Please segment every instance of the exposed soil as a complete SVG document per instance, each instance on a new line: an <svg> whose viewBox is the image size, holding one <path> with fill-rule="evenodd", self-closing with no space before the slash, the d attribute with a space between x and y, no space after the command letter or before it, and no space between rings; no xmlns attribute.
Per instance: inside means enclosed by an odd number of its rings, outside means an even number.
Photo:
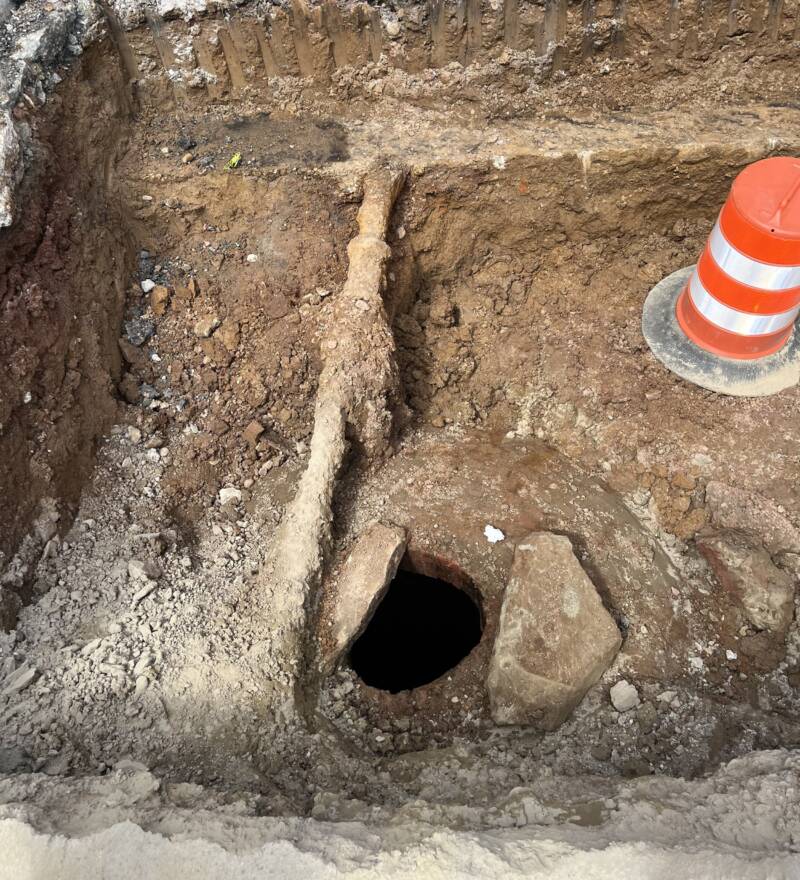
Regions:
<svg viewBox="0 0 800 880"><path fill-rule="evenodd" d="M756 625L726 571L719 542L739 548L773 577L794 581L800 572L797 389L754 401L720 397L675 379L649 353L640 332L641 302L659 278L695 260L734 175L756 157L798 150L800 122L791 77L782 52L754 54L746 39L668 63L593 59L538 79L519 57L436 70L375 64L330 72L329 81L271 78L268 87L165 80L155 61L150 30L128 35L142 72L138 84L127 83L116 50L106 42L85 54L43 109L19 111L41 152L20 222L0 236L0 424L0 548L6 632L0 642L0 771L36 770L55 775L105 774L123 757L133 757L166 779L253 792L260 812L344 819L420 801L458 807L466 827L497 823L496 800L546 774L696 776L750 750L800 747L800 637L793 607L774 627ZM333 541L308 626L308 657L327 640L344 561L355 539L376 519L407 527L411 563L431 577L461 571L479 596L485 625L479 643L463 662L431 684L396 694L367 687L346 664L327 678L309 675L300 713L279 647L287 635L269 602L276 585L266 560L307 456L322 360L319 345L345 281L364 171L379 157L403 163L410 171L391 218L385 300L405 400L395 409L392 455L380 458L355 441L334 502ZM553 734L492 724L484 682L515 544L536 529L566 534L625 638L621 654L568 722ZM623 677L637 687L640 705L620 713L609 703L608 686ZM501 529L505 540L489 545L485 526ZM192 32L175 21L176 39Z"/></svg>
<svg viewBox="0 0 800 880"><path fill-rule="evenodd" d="M96 64L97 52L74 75L70 86L53 95L46 111L34 116L20 107L17 116L35 132L34 172L24 181L25 221L0 234L0 319L3 328L0 337L0 478L0 552L10 558L29 527L40 499L53 495L73 510L93 465L94 442L108 430L116 416L115 381L119 378L121 358L116 341L134 255L134 242L123 219L119 201L108 193L121 143L130 121L125 89L118 71L106 62ZM75 128L74 119L94 120L90 128Z"/></svg>

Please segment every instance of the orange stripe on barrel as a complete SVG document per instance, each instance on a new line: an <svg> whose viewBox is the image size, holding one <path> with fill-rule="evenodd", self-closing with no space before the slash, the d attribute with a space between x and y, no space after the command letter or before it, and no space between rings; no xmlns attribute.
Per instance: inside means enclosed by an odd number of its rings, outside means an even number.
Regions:
<svg viewBox="0 0 800 880"><path fill-rule="evenodd" d="M777 352L786 342L792 331L793 325L772 334L747 336L734 333L721 329L704 318L693 305L687 286L678 299L676 307L676 317L683 331L690 340L703 349L723 357L742 360L761 358Z"/></svg>

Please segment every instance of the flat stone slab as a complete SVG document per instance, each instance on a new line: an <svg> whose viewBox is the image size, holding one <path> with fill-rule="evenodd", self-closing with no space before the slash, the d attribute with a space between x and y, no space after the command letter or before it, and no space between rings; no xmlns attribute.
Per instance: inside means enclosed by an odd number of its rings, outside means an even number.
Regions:
<svg viewBox="0 0 800 880"><path fill-rule="evenodd" d="M395 575L406 548L407 540L405 528L376 523L367 529L357 541L346 562L338 582L338 595L332 618L331 631L333 646L323 661L323 672L330 672L366 627Z"/></svg>
<svg viewBox="0 0 800 880"><path fill-rule="evenodd" d="M619 630L604 606L594 586L575 557L568 538L546 532L531 534L517 546L505 595L487 681L492 717L496 723L530 725L546 730L554 730L565 720L613 660L622 643Z"/></svg>

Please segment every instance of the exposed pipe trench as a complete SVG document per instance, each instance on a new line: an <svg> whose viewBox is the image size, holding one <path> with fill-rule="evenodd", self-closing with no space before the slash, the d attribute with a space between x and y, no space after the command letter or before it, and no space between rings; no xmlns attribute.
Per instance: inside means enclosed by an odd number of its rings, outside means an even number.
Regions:
<svg viewBox="0 0 800 880"><path fill-rule="evenodd" d="M310 671L304 668L306 622L316 594L329 541L334 489L350 442L359 445L370 458L380 457L389 449L393 428L393 414L400 404L399 377L395 359L395 343L384 310L385 267L392 251L385 240L390 214L405 177L405 169L383 165L372 170L365 176L363 201L357 216L359 233L348 245L349 268L345 285L335 301L332 316L321 345L323 363L317 394L314 425L307 467L300 480L295 497L287 507L261 583L270 585L260 599L271 619L280 618L287 654L285 668L293 671L293 688Z"/></svg>

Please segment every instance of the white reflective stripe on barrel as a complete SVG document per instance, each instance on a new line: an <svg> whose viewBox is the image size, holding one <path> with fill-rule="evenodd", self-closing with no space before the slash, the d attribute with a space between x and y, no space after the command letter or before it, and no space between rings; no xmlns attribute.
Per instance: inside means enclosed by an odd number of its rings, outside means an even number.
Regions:
<svg viewBox="0 0 800 880"><path fill-rule="evenodd" d="M692 274L689 284L689 291L692 302L699 313L710 322L724 330L741 335L748 336L764 335L776 332L791 325L800 311L800 305L787 311L771 315L758 315L737 311L718 301L705 289L696 270Z"/></svg>
<svg viewBox="0 0 800 880"><path fill-rule="evenodd" d="M723 272L740 283L766 291L781 291L800 286L800 266L782 266L759 262L744 255L729 243L722 232L718 220L709 236L709 247L714 260Z"/></svg>

